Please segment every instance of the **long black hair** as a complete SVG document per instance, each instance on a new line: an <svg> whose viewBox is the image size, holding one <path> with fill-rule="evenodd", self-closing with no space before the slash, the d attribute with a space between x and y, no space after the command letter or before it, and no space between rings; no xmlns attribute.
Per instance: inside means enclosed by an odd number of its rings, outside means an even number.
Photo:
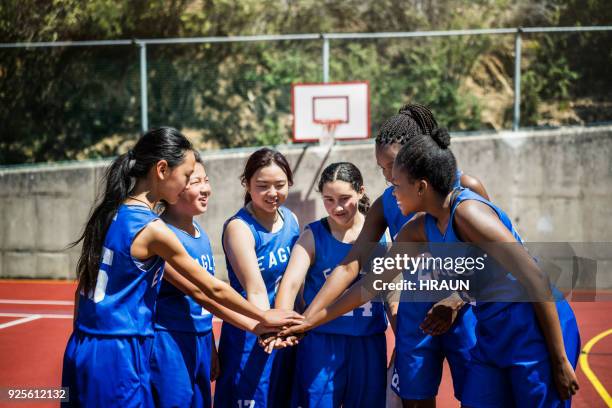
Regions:
<svg viewBox="0 0 612 408"><path fill-rule="evenodd" d="M82 234L71 246L75 246L82 241L83 245L77 265L77 274L79 281L79 287L86 295L95 287L97 280L101 251L107 231L118 208L127 198L133 186L133 179L145 178L151 167L161 160L166 160L170 169L179 165L184 161L185 152L193 150L192 145L187 138L174 128L164 127L152 130L142 136L131 150L117 157L106 171L102 181L105 185L104 192L91 214Z"/></svg>
<svg viewBox="0 0 612 408"><path fill-rule="evenodd" d="M362 175L359 169L353 163L347 162L337 162L329 165L323 170L318 183L318 188L319 192L322 192L324 185L327 183L339 180L349 183L355 191L359 193L364 184ZM362 214L366 214L370 207L370 202L369 197L363 193L363 197L359 200L358 209Z"/></svg>
<svg viewBox="0 0 612 408"><path fill-rule="evenodd" d="M411 137L423 134L430 135L439 126L430 109L423 105L417 104L407 104L402 107L397 114L388 119L383 123L378 131L376 139L376 146L382 146L396 144L404 145Z"/></svg>
<svg viewBox="0 0 612 408"><path fill-rule="evenodd" d="M261 168L266 167L272 164L275 164L281 168L286 175L290 187L293 185L293 176L291 168L287 160L284 155L276 150L267 147L259 149L253 153L251 155L246 162L244 170L240 177L242 184L246 187L257 170ZM245 207L252 199L247 190L244 200Z"/></svg>
<svg viewBox="0 0 612 408"><path fill-rule="evenodd" d="M452 190L455 179L457 166L455 157L453 153L450 149L450 136L447 130L443 128L437 128L429 135L418 135L409 139L403 146L398 153L395 160L395 164L399 169L407 174L412 180L421 179L427 179L435 191L444 197Z"/></svg>

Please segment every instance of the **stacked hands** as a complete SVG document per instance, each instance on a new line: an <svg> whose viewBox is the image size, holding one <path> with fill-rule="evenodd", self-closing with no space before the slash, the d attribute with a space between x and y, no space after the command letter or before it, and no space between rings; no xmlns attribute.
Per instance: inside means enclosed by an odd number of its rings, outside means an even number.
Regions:
<svg viewBox="0 0 612 408"><path fill-rule="evenodd" d="M275 349L279 349L297 345L307 332L323 322L315 324L308 318L308 314L306 311L305 316L293 311L285 311L277 309L272 309L267 312L277 313L280 320L272 323L273 322L261 323L256 327L255 332L258 336L258 344L269 354ZM458 311L464 304L458 297L452 296L434 304L419 327L425 333L434 336L443 334L449 330L456 319ZM283 323L279 323L282 319Z"/></svg>
<svg viewBox="0 0 612 408"><path fill-rule="evenodd" d="M269 332L261 334L258 338L258 344L264 349L266 353L270 354L274 349L278 349L297 345L301 339L305 334L305 332L301 333L297 333L292 335L283 335L281 330L281 332ZM285 325L282 329L283 331L289 328Z"/></svg>
<svg viewBox="0 0 612 408"><path fill-rule="evenodd" d="M258 336L258 344L269 354L274 350L297 345L307 332L312 326L306 317L295 312L291 311L284 311L276 309L271 309L270 311L275 310L279 312L291 313L291 318L287 323L276 325L270 325L261 323L256 327L255 332Z"/></svg>

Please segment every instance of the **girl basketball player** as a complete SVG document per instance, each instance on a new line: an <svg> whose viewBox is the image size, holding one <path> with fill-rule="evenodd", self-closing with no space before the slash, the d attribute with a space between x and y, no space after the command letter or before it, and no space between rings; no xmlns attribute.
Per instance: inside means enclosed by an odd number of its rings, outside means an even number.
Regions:
<svg viewBox="0 0 612 408"><path fill-rule="evenodd" d="M291 169L285 157L275 150L264 148L253 153L247 161L241 178L246 190L244 207L225 223L223 235L223 247L226 257L230 285L260 309L267 310L274 302L278 284L286 269L292 249L299 235L299 226L296 216L288 209L282 205L288 196L288 190L293 181ZM290 396L293 362L291 358L293 350L276 350L269 354L259 346L257 336L224 321L220 340L219 354L222 370L216 384L214 405L219 408L232 407L285 407Z"/></svg>
<svg viewBox="0 0 612 408"><path fill-rule="evenodd" d="M383 302L371 302L317 328L302 340L297 349L296 374L292 407L385 407L386 379L386 342L384 333L387 325ZM365 194L362 175L357 167L351 163L343 162L329 165L323 172L318 184L328 216L308 225L293 249L287 270L280 285L275 307L293 311L296 298L303 284L303 299L306 305L310 303L334 267L345 257L362 228L369 205L369 200Z"/></svg>
<svg viewBox="0 0 612 408"><path fill-rule="evenodd" d="M212 330L212 314L200 305L190 296L183 293L190 293L190 288L182 287L179 274L170 266L166 266L155 310L155 336L151 361L151 376L156 407L210 407L212 403L210 384L212 363L218 366L217 353ZM213 254L208 236L194 217L202 214L207 210L211 189L201 156L195 151L196 164L188 184L176 203L166 206L161 217L176 235L191 257L197 261L209 274L214 275L214 265Z"/></svg>
<svg viewBox="0 0 612 408"><path fill-rule="evenodd" d="M398 234L397 241L405 242L454 243L463 242L472 243L488 255L485 269L473 271L479 283L478 296L489 300L475 302L474 313L477 319L477 342L472 350L462 394L462 405L470 407L512 406L556 407L570 404L569 398L579 389L574 370L580 348L578 329L572 310L565 300L547 301L554 299L548 279L522 245L522 241L507 215L491 202L468 189L452 187L457 163L449 147L450 137L445 130L439 129L430 134L412 138L399 152L393 168L393 180L398 204L403 214L422 212L407 223ZM362 303L360 289L371 284L373 275L365 278L332 306L313 317L308 316L304 328L322 323L343 313ZM399 271L391 270L375 277L388 280ZM423 325L436 328L435 316L429 316ZM504 293L502 301L491 300L487 295ZM389 255L393 257L406 249L392 248ZM533 302L523 302L526 293Z"/></svg>
<svg viewBox="0 0 612 408"><path fill-rule="evenodd" d="M469 350L475 342L474 333L475 320L468 304L458 314L452 330L441 336L433 337L423 332L419 326L435 304L429 302L400 302L395 325L395 372L392 378L391 388L402 398L405 407L435 407L435 399L442 376L443 360L447 358L451 371L456 398L461 400L462 383L469 358ZM360 255L370 254L387 227L393 239L404 224L413 217L414 213L402 214L393 195L393 186L389 186L373 204L367 214L363 228L348 254L333 271L305 313L312 315L337 299L355 280L361 267ZM393 163L400 148L419 134L431 134L437 127L437 122L428 108L417 104L410 104L401 108L398 114L387 120L381 127L376 138L375 155L386 181L391 183ZM470 188L486 197L486 191L477 179L457 171L454 180L455 184Z"/></svg>
<svg viewBox="0 0 612 408"><path fill-rule="evenodd" d="M263 311L247 302L229 286L213 277L191 258L175 235L152 210L157 202L162 199L171 204L176 203L194 170L195 160L192 145L181 133L171 128L160 128L149 132L139 139L132 151L118 157L110 166L105 176L106 186L103 197L92 213L82 236L77 242L84 241L77 269L79 278L77 315L74 330L68 342L64 357L63 385L69 387L71 406L152 406L149 359L154 335L152 318L165 260L210 298L266 324L277 326L302 320L296 314L285 311Z"/></svg>

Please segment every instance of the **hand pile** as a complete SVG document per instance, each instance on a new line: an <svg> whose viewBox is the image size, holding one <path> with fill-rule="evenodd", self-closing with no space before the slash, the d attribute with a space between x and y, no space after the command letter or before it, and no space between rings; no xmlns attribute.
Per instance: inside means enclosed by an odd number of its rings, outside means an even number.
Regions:
<svg viewBox="0 0 612 408"><path fill-rule="evenodd" d="M279 349L283 348L297 345L301 339L305 336L306 333L300 333L293 335L282 336L277 332L268 332L261 334L258 338L258 344L269 354L275 349ZM287 328L283 328L284 331Z"/></svg>
<svg viewBox="0 0 612 408"><path fill-rule="evenodd" d="M258 344L269 354L274 350L297 345L304 336L307 331L313 327L307 319L307 318L294 312L281 311L276 309L272 309L266 312L280 314L285 312L283 323L279 324L279 320L273 320L267 321L258 325L255 331L258 336Z"/></svg>

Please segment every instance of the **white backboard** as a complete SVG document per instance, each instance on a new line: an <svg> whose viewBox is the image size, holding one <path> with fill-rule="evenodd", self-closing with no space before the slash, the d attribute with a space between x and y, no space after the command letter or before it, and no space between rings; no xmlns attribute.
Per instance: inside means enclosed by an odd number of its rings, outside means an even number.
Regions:
<svg viewBox="0 0 612 408"><path fill-rule="evenodd" d="M369 82L360 82L324 83L307 83L293 84L292 89L293 137L294 142L312 142L317 141L324 136L327 130L325 124L331 122L337 123L334 133L335 139L345 140L354 139L364 139L370 136Z"/></svg>

